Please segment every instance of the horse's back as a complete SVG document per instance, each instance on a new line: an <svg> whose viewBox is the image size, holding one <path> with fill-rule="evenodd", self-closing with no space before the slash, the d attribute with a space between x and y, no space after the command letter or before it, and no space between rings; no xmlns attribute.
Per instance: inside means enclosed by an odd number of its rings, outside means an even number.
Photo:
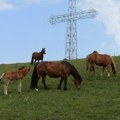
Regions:
<svg viewBox="0 0 120 120"><path fill-rule="evenodd" d="M98 58L99 56L99 60L100 60L107 63L111 63L112 61L112 56L111 56L107 54L99 54Z"/></svg>
<svg viewBox="0 0 120 120"><path fill-rule="evenodd" d="M68 66L66 66L60 62L42 62L38 64L37 67L38 71L40 74L44 74L44 73L50 76L54 77L58 77L63 76L70 71L68 69L67 67Z"/></svg>
<svg viewBox="0 0 120 120"><path fill-rule="evenodd" d="M94 63L97 57L98 56L94 53L90 54L86 57L86 62Z"/></svg>
<svg viewBox="0 0 120 120"><path fill-rule="evenodd" d="M37 52L33 52L32 55L33 56L39 53Z"/></svg>
<svg viewBox="0 0 120 120"><path fill-rule="evenodd" d="M92 64L95 64L101 66L106 66L110 63L112 62L111 56L107 54L100 54L96 52L94 52L90 54L86 57L86 61Z"/></svg>
<svg viewBox="0 0 120 120"><path fill-rule="evenodd" d="M18 75L16 71L11 71L13 72L10 71L8 72L6 72L3 78L8 79L16 79L17 74Z"/></svg>
<svg viewBox="0 0 120 120"><path fill-rule="evenodd" d="M49 69L52 68L50 69L60 70L68 68L63 64L60 62L53 62L43 61L45 62L40 62L38 65L39 68L44 69Z"/></svg>
<svg viewBox="0 0 120 120"><path fill-rule="evenodd" d="M22 67L15 71L9 71L5 73L4 78L11 79L21 79L30 71L30 67L26 66L25 66L23 67Z"/></svg>

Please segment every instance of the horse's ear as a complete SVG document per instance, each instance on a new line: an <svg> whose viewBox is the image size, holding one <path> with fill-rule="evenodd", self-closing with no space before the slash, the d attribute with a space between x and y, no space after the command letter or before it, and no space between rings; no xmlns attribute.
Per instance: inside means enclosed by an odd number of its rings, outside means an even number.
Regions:
<svg viewBox="0 0 120 120"><path fill-rule="evenodd" d="M93 53L98 53L98 51L93 51Z"/></svg>
<svg viewBox="0 0 120 120"><path fill-rule="evenodd" d="M31 70L30 66L29 68L29 72Z"/></svg>

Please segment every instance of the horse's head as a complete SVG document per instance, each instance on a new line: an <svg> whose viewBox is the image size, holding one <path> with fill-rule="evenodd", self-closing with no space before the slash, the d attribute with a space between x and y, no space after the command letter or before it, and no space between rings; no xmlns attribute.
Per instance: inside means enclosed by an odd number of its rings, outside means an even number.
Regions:
<svg viewBox="0 0 120 120"><path fill-rule="evenodd" d="M28 66L26 66L24 70L24 74L26 75L30 70L31 68Z"/></svg>
<svg viewBox="0 0 120 120"><path fill-rule="evenodd" d="M97 53L98 55L98 51L93 51L93 53Z"/></svg>
<svg viewBox="0 0 120 120"><path fill-rule="evenodd" d="M24 68L23 70L22 68L23 72L28 73L29 72L31 68L28 66L24 66Z"/></svg>
<svg viewBox="0 0 120 120"><path fill-rule="evenodd" d="M27 68L29 72L31 68L29 66L28 68Z"/></svg>
<svg viewBox="0 0 120 120"><path fill-rule="evenodd" d="M41 52L44 54L46 54L46 52L45 47L44 49L43 47Z"/></svg>
<svg viewBox="0 0 120 120"><path fill-rule="evenodd" d="M27 66L23 66L19 68L17 69L20 70L21 70L25 68Z"/></svg>
<svg viewBox="0 0 120 120"><path fill-rule="evenodd" d="M29 66L26 66L26 70L29 72L31 69Z"/></svg>
<svg viewBox="0 0 120 120"><path fill-rule="evenodd" d="M79 75L74 81L74 83L77 89L81 89L80 88L82 80L81 76Z"/></svg>

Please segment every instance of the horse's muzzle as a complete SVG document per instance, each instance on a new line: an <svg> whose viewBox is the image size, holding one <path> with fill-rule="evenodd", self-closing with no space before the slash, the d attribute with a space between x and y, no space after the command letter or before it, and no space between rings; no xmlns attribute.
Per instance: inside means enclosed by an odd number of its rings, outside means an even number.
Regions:
<svg viewBox="0 0 120 120"><path fill-rule="evenodd" d="M80 87L77 87L78 90L80 90Z"/></svg>

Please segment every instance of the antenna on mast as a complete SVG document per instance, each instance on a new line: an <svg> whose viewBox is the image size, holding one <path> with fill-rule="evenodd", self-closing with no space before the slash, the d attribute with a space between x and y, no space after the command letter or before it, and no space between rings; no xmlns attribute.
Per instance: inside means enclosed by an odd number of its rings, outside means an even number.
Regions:
<svg viewBox="0 0 120 120"><path fill-rule="evenodd" d="M76 0L69 0L68 2L69 6L68 10L68 14L61 15L55 16L51 16L49 20L50 23L53 24L64 22L67 22L67 33L65 47L65 59L76 59L77 57L77 20L82 19L90 18L94 18L96 15L96 11L94 9L78 12L76 12Z"/></svg>

